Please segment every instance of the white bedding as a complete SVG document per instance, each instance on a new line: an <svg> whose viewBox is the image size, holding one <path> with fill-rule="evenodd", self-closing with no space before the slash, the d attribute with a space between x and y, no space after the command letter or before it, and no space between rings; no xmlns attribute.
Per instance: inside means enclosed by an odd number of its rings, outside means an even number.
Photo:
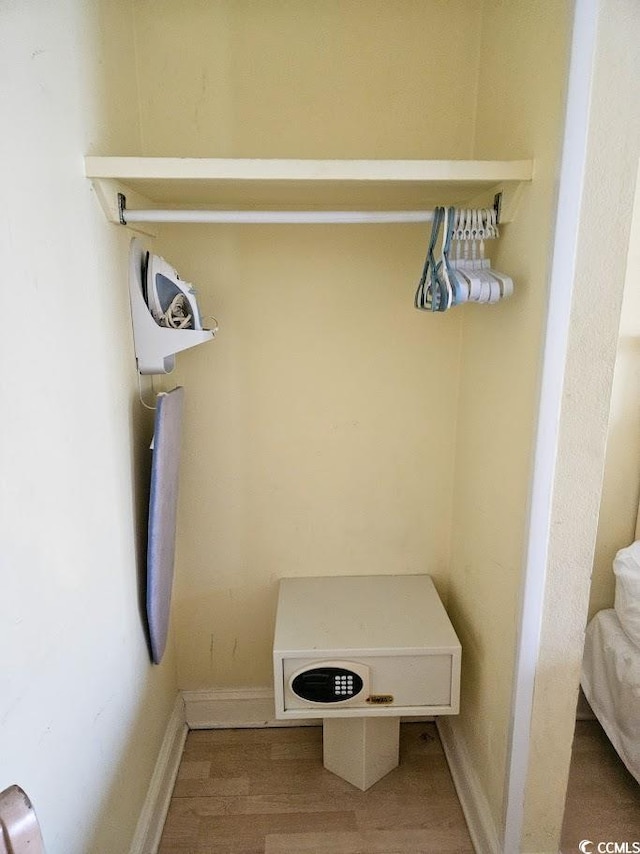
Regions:
<svg viewBox="0 0 640 854"><path fill-rule="evenodd" d="M621 626L615 610L607 609L597 613L587 627L586 632L581 684L586 697L612 744L630 772L640 783L640 648L631 641Z"/></svg>

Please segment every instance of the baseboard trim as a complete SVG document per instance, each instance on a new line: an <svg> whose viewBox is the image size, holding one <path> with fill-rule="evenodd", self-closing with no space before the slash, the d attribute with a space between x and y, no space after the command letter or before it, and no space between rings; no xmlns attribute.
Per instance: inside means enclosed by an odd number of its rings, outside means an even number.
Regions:
<svg viewBox="0 0 640 854"><path fill-rule="evenodd" d="M479 854L501 854L501 848L493 819L487 802L470 759L464 738L449 718L439 717L437 721L437 727L453 780L475 850Z"/></svg>
<svg viewBox="0 0 640 854"><path fill-rule="evenodd" d="M321 719L293 720L276 720L275 715L274 693L272 689L260 687L182 691L186 720L190 729L264 728L269 727L306 726L321 725Z"/></svg>
<svg viewBox="0 0 640 854"><path fill-rule="evenodd" d="M187 735L190 729L223 729L313 726L322 726L322 718L279 720L275 718L274 694L272 689L260 687L181 691L176 698L173 710L167 724L164 736L135 832L129 854L156 854L165 822ZM401 718L403 722L418 722L433 721L433 716ZM477 848L485 854L495 854L494 849ZM446 740L441 731L441 737L444 746Z"/></svg>
<svg viewBox="0 0 640 854"><path fill-rule="evenodd" d="M145 800L138 822L129 854L155 854L159 844L163 829L188 730L185 718L185 709L182 696L178 695L171 715L169 719Z"/></svg>
<svg viewBox="0 0 640 854"><path fill-rule="evenodd" d="M280 720L275 719L274 689L263 687L248 687L243 688L182 691L187 725L191 729L222 729L316 726L322 725L322 718L308 718ZM402 722L432 721L433 717L402 717Z"/></svg>

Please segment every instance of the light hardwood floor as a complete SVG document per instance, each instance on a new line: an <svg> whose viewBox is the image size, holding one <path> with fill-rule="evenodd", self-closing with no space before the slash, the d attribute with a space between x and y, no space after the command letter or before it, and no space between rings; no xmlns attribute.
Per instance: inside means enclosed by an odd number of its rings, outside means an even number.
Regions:
<svg viewBox="0 0 640 854"><path fill-rule="evenodd" d="M322 731L320 727L193 731L189 733L158 854L473 854L473 848L434 724L401 724L400 747L400 766L364 793L322 768Z"/></svg>
<svg viewBox="0 0 640 854"><path fill-rule="evenodd" d="M596 850L599 842L640 842L640 786L622 763L597 720L580 720L576 724L562 838L562 854L577 854L579 841L589 840L593 843L592 850Z"/></svg>

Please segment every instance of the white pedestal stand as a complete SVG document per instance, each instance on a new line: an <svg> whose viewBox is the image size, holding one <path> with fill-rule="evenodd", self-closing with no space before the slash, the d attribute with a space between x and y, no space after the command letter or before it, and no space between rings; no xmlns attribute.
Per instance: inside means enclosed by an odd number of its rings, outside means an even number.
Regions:
<svg viewBox="0 0 640 854"><path fill-rule="evenodd" d="M349 718L323 718L323 757L324 767L361 790L365 791L399 764L399 729L400 717L351 717Z"/></svg>

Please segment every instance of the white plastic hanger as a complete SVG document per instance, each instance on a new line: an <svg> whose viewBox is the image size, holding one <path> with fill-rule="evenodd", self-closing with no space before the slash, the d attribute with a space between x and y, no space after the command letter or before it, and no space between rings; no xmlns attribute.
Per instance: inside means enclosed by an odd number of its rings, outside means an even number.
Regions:
<svg viewBox="0 0 640 854"><path fill-rule="evenodd" d="M514 288L512 278L492 268L490 260L485 257L485 241L498 237L497 212L494 208L476 209L459 209L439 207L435 209L430 242L415 300L416 307L423 310L444 311L453 306L466 302L493 304L512 295ZM444 225L440 255L436 257L435 250L441 225ZM452 244L455 240L455 252Z"/></svg>
<svg viewBox="0 0 640 854"><path fill-rule="evenodd" d="M475 274L472 263L469 258L469 252L472 230L472 211L468 209L464 209L460 211L459 227L455 232L459 235L458 240L456 260L454 264L456 271L460 273L463 279L466 280L468 291L468 301L478 301L481 294L481 283L479 277ZM461 256L462 249L464 252L464 257Z"/></svg>
<svg viewBox="0 0 640 854"><path fill-rule="evenodd" d="M455 223L456 213L454 207L448 207L445 211L442 249L441 258L441 268L443 277L451 294L451 305L457 305L468 300L469 290L467 284L457 272L453 261L451 260L450 255L452 240L455 230Z"/></svg>
<svg viewBox="0 0 640 854"><path fill-rule="evenodd" d="M485 223L486 211L479 211L476 224L475 235L479 242L479 248L480 256L475 265L482 283L482 294L479 302L494 303L499 301L501 297L500 283L492 274L489 261L484 257L485 247L484 240L488 233Z"/></svg>

